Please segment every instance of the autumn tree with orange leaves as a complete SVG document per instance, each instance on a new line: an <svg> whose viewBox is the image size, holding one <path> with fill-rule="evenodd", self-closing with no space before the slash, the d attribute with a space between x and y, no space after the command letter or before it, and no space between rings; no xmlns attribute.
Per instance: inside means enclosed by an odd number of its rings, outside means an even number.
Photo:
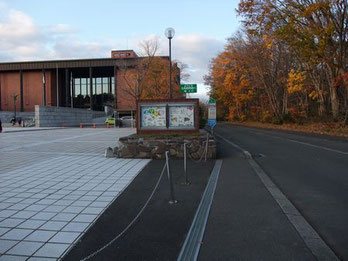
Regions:
<svg viewBox="0 0 348 261"><path fill-rule="evenodd" d="M127 95L123 96L130 101L127 101L135 106L135 102L140 99L164 99L169 98L169 73L168 69L170 60L165 57L157 56L156 54L158 50L158 43L156 39L153 40L145 40L140 43L141 47L141 56L136 65L132 67L128 66L126 58L124 61L124 66L120 68L122 79L125 84L125 86L122 91ZM180 91L180 74L185 77L189 77L185 73L185 66L178 62L174 62L172 69L173 97L176 98L183 97L183 95ZM182 69L181 71L178 65L181 65Z"/></svg>
<svg viewBox="0 0 348 261"><path fill-rule="evenodd" d="M284 0L241 0L237 11L243 19L243 33L239 32L236 36L228 39L224 51L212 60L209 75L205 76L206 81L211 87L211 95L220 102L221 112L221 117L231 119L249 119L279 123L285 120L300 121L315 117L326 117L334 119L343 119L347 123L348 113L348 90L346 82L348 63L348 2L344 0Z"/></svg>

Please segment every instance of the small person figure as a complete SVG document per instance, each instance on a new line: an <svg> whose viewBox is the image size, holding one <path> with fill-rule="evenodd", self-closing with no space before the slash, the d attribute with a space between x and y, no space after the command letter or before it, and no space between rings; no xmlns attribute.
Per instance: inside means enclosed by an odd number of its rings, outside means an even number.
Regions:
<svg viewBox="0 0 348 261"><path fill-rule="evenodd" d="M0 118L0 133L2 133L2 123Z"/></svg>
<svg viewBox="0 0 348 261"><path fill-rule="evenodd" d="M13 127L16 123L16 119L14 116L10 121L10 124L11 122Z"/></svg>

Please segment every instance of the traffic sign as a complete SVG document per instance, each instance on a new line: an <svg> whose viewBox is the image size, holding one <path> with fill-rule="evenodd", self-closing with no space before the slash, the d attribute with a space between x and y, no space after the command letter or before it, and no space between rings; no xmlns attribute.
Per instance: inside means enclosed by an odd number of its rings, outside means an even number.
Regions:
<svg viewBox="0 0 348 261"><path fill-rule="evenodd" d="M197 84L181 84L180 87L180 92L183 93L197 93Z"/></svg>
<svg viewBox="0 0 348 261"><path fill-rule="evenodd" d="M210 119L209 118L208 123L211 129L213 129L216 125L217 124L216 119Z"/></svg>
<svg viewBox="0 0 348 261"><path fill-rule="evenodd" d="M216 105L216 100L212 98L210 98L209 101L209 105Z"/></svg>

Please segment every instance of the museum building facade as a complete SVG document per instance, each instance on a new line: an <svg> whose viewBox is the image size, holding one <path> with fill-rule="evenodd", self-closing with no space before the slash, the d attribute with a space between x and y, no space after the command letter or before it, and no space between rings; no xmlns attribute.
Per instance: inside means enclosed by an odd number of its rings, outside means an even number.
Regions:
<svg viewBox="0 0 348 261"><path fill-rule="evenodd" d="M115 110L127 112L136 110L136 100L125 91L128 87L122 74L122 70L134 68L143 57L138 57L136 53L132 50L111 51L111 58L58 60L38 61L0 63L0 111L13 111L15 104L17 111L30 112L35 110L35 105L65 107L80 108L103 111L105 106L110 106ZM178 89L180 78L178 74L178 80L174 83ZM168 57L160 57L165 59L169 61Z"/></svg>

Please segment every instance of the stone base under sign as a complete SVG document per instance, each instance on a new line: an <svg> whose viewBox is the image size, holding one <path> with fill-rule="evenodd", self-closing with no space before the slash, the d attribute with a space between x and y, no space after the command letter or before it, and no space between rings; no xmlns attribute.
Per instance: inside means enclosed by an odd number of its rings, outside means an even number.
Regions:
<svg viewBox="0 0 348 261"><path fill-rule="evenodd" d="M114 154L120 158L138 158L161 159L165 159L165 152L168 151L171 158L183 158L184 154L184 143L186 143L187 153L187 158L197 160L202 157L205 158L205 155L207 136L203 134L196 136L144 136L132 135L125 137L119 138L119 147L114 148ZM207 159L216 159L216 145L214 137L210 136L208 140Z"/></svg>

